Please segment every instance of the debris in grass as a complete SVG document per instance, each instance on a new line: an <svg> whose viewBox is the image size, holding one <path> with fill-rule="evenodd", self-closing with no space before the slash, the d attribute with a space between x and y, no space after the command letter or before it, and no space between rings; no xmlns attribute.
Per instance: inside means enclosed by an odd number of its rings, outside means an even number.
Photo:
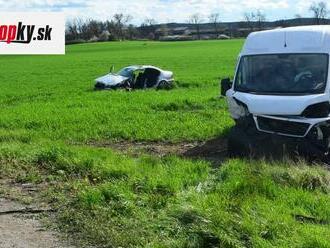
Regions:
<svg viewBox="0 0 330 248"><path fill-rule="evenodd" d="M307 216L298 214L294 214L296 215L293 215L296 220L302 223L309 223L323 225L328 225L329 223L329 221L324 220L320 220L316 218L311 216Z"/></svg>
<svg viewBox="0 0 330 248"><path fill-rule="evenodd" d="M21 209L17 209L5 211L0 211L0 215L4 215L17 214L38 214L48 212L54 212L54 210L52 209L37 209L27 208L23 208Z"/></svg>

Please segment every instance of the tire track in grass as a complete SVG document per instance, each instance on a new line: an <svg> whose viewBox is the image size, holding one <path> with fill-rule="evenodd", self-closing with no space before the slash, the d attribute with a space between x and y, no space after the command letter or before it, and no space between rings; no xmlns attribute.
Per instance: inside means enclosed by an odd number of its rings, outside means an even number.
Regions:
<svg viewBox="0 0 330 248"><path fill-rule="evenodd" d="M202 159L211 162L215 166L219 166L227 157L227 140L223 137L217 137L206 141L184 142L177 143L165 142L149 142L145 141L141 142L133 141L121 141L117 142L101 141L90 141L84 144L78 143L73 145L85 145L95 147L104 148L108 148L124 153L128 154L132 156L138 156L142 154L149 154L153 156L164 157L162 156L174 155L190 159Z"/></svg>

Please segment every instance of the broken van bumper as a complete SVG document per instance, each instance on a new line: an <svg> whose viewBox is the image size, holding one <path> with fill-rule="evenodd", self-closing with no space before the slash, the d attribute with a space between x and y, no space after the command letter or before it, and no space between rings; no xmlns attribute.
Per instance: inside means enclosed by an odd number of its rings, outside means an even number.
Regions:
<svg viewBox="0 0 330 248"><path fill-rule="evenodd" d="M229 154L237 155L258 156L282 157L285 154L299 154L311 158L317 158L323 161L328 161L328 157L330 148L330 118L323 118L311 119L296 117L284 117L261 115L249 115L236 120L236 124L231 131L228 140L228 148Z"/></svg>
<svg viewBox="0 0 330 248"><path fill-rule="evenodd" d="M314 128L319 136L323 126L330 126L330 117L320 118L307 118L296 116L285 117L279 116L257 115L253 115L253 119L255 123L257 130L263 132L272 134L276 134L284 136L300 138L305 138Z"/></svg>

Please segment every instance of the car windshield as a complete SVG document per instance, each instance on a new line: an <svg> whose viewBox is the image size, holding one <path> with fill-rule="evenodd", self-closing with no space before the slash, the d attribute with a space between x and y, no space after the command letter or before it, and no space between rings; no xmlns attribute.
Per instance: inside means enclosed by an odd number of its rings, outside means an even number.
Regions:
<svg viewBox="0 0 330 248"><path fill-rule="evenodd" d="M315 94L322 93L325 91L328 69L328 55L324 54L274 54L270 55L255 55L242 57L240 63L235 82L235 90L238 91L259 94Z"/></svg>
<svg viewBox="0 0 330 248"><path fill-rule="evenodd" d="M132 76L134 71L135 71L135 69L131 67L127 67L122 69L116 74L123 76L124 77L130 77Z"/></svg>

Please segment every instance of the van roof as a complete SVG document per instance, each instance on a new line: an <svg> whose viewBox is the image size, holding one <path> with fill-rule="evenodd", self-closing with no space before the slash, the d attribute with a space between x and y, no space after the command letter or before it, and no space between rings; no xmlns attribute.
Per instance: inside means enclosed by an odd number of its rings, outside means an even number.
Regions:
<svg viewBox="0 0 330 248"><path fill-rule="evenodd" d="M251 33L248 37L246 41L242 50L241 55L284 53L330 53L330 25L322 25L317 26L305 26L285 28L281 28L267 31L255 32Z"/></svg>

